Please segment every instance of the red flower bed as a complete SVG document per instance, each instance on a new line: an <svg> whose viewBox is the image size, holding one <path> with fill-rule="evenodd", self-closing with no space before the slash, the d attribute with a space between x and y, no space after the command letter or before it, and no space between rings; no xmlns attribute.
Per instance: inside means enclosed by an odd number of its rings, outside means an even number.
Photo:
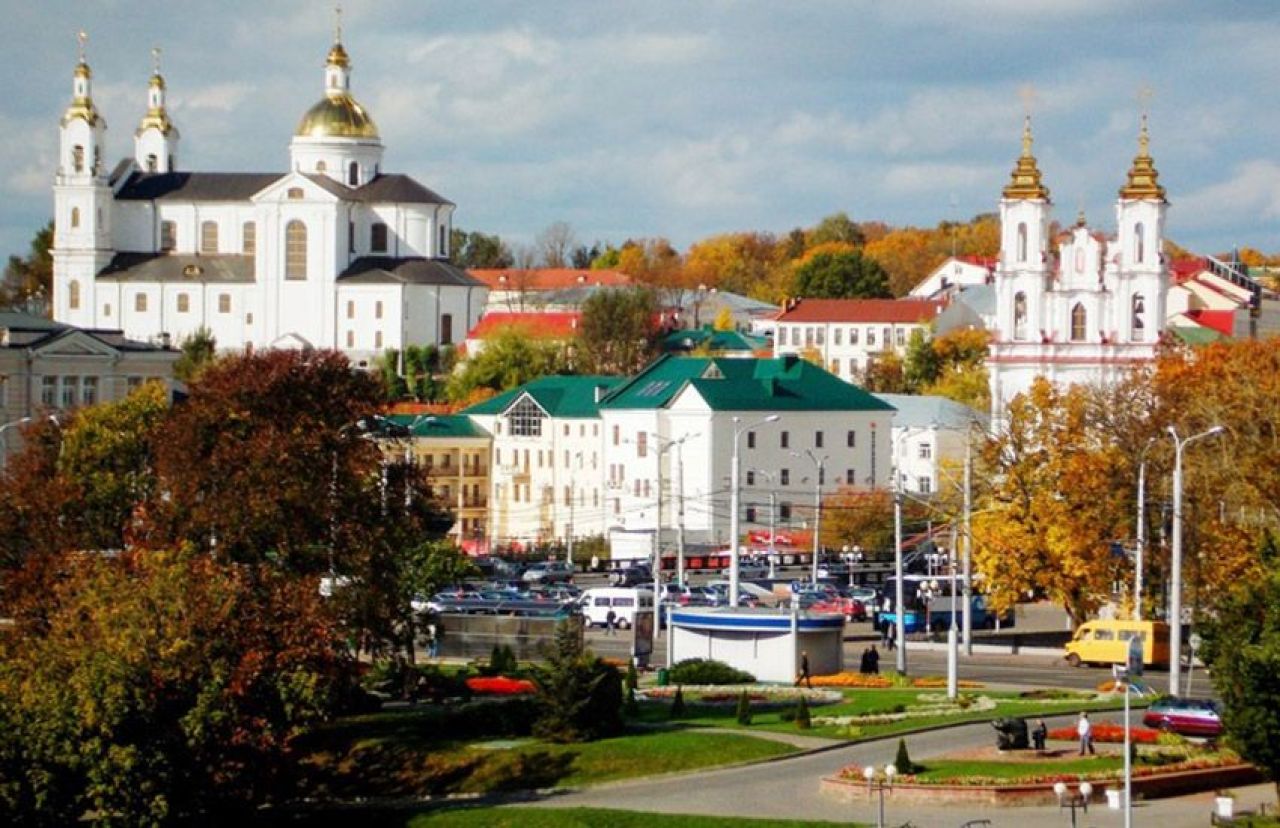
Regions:
<svg viewBox="0 0 1280 828"><path fill-rule="evenodd" d="M527 680L510 678L499 676L497 677L475 677L466 679L466 684L473 693L479 695L524 695L536 692L533 683Z"/></svg>
<svg viewBox="0 0 1280 828"><path fill-rule="evenodd" d="M1124 743L1124 726L1110 722L1098 722L1093 725L1092 731L1093 741L1104 743ZM1141 727L1130 727L1131 742L1142 744L1155 744L1160 734L1157 730ZM1051 729L1046 736L1049 740L1077 741L1079 737L1075 726Z"/></svg>

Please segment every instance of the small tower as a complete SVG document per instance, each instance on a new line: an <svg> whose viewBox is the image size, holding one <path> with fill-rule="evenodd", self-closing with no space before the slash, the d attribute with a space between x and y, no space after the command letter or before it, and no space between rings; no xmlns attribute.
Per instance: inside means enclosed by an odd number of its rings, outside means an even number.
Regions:
<svg viewBox="0 0 1280 828"><path fill-rule="evenodd" d="M1158 174L1151 156L1147 117L1143 113L1138 138L1138 153L1134 158L1125 183L1120 189L1116 208L1120 265L1119 272L1123 274L1120 292L1129 311L1120 326L1121 336L1131 342L1155 342L1164 319L1166 294L1168 289L1167 270L1162 252L1163 234L1168 203L1165 189L1158 181Z"/></svg>
<svg viewBox="0 0 1280 828"><path fill-rule="evenodd" d="M135 133L135 161L140 170L150 173L166 173L176 170L177 150L180 135L167 113L165 99L166 85L160 69L160 49L155 47L152 51L153 59L153 70L148 89L148 108Z"/></svg>
<svg viewBox="0 0 1280 828"><path fill-rule="evenodd" d="M92 73L85 56L86 34L80 32L79 59L73 74L73 97L60 122L60 149L58 170L55 176L55 225L52 312L55 320L91 328L95 324L94 277L111 259L110 213L112 200L104 161L106 123L97 110L91 95Z"/></svg>
<svg viewBox="0 0 1280 828"><path fill-rule="evenodd" d="M1000 339L1026 341L1039 339L1043 327L1041 302L1051 270L1048 251L1049 218L1052 204L1032 150L1033 140L1030 115L1024 121L1021 152L999 205L1001 221L1001 252L996 281L997 299L997 328Z"/></svg>

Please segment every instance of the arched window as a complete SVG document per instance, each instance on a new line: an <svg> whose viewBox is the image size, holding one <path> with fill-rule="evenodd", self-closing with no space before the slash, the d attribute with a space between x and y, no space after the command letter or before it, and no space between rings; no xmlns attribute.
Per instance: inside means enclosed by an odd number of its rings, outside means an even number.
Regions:
<svg viewBox="0 0 1280 828"><path fill-rule="evenodd" d="M357 163L353 161L349 164L348 171L348 184L353 187L358 185L359 181L359 168Z"/></svg>
<svg viewBox="0 0 1280 828"><path fill-rule="evenodd" d="M173 251L176 247L176 237L177 235L176 222L169 220L161 221L160 232L160 245L161 251Z"/></svg>
<svg viewBox="0 0 1280 828"><path fill-rule="evenodd" d="M72 207L70 214L70 224L72 228L79 228L80 224L80 211L78 207Z"/></svg>
<svg viewBox="0 0 1280 828"><path fill-rule="evenodd" d="M243 222L242 231L242 251L244 255L254 255L256 252L256 223L252 221Z"/></svg>
<svg viewBox="0 0 1280 828"><path fill-rule="evenodd" d="M146 156L146 171L150 173L156 172L158 168L158 157L153 153Z"/></svg>
<svg viewBox="0 0 1280 828"><path fill-rule="evenodd" d="M285 278L289 280L305 280L307 276L307 231L306 226L302 221L294 219L286 224L285 237L286 258L285 265Z"/></svg>
<svg viewBox="0 0 1280 828"><path fill-rule="evenodd" d="M1022 262L1027 261L1028 254L1027 223L1019 223L1017 230L1017 261Z"/></svg>
<svg viewBox="0 0 1280 828"><path fill-rule="evenodd" d="M218 251L218 224L214 221L205 221L201 223L201 237L200 250L202 254L216 254Z"/></svg>
<svg viewBox="0 0 1280 828"><path fill-rule="evenodd" d="M68 286L68 307L72 310L76 310L80 308L80 285L78 281L72 279Z"/></svg>
<svg viewBox="0 0 1280 828"><path fill-rule="evenodd" d="M1087 317L1085 307L1080 303L1076 303L1071 310L1071 324L1070 341L1075 342L1083 342L1086 338L1086 331Z"/></svg>
<svg viewBox="0 0 1280 828"><path fill-rule="evenodd" d="M178 294L176 298L176 309L178 313L186 313L190 312L190 295L184 292Z"/></svg>
<svg viewBox="0 0 1280 828"><path fill-rule="evenodd" d="M72 158L74 171L78 173L84 171L85 155L83 145L75 145L73 148L73 154Z"/></svg>
<svg viewBox="0 0 1280 828"><path fill-rule="evenodd" d="M323 160L316 161L315 170L318 173L325 173L327 170L327 163Z"/></svg>
<svg viewBox="0 0 1280 828"><path fill-rule="evenodd" d="M1133 295L1132 302L1131 325L1131 332L1132 340L1136 342L1140 342L1145 340L1145 302L1144 298L1141 294Z"/></svg>
<svg viewBox="0 0 1280 828"><path fill-rule="evenodd" d="M1014 328L1013 335L1015 340L1025 340L1027 337L1027 298L1025 293L1019 291L1014 298Z"/></svg>
<svg viewBox="0 0 1280 828"><path fill-rule="evenodd" d="M1144 226L1142 223L1137 223L1134 227L1135 260L1138 264L1144 262L1145 256L1145 249Z"/></svg>

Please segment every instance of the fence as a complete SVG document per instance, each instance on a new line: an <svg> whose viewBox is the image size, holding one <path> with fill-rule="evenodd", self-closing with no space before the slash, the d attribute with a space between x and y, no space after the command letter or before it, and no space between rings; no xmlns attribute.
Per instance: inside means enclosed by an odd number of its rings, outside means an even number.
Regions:
<svg viewBox="0 0 1280 828"><path fill-rule="evenodd" d="M439 655L443 657L469 659L488 659L495 645L508 645L520 661L544 661L544 649L552 644L557 626L563 623L570 624L581 642L583 635L583 625L581 616L557 617L523 617L443 613L439 617Z"/></svg>

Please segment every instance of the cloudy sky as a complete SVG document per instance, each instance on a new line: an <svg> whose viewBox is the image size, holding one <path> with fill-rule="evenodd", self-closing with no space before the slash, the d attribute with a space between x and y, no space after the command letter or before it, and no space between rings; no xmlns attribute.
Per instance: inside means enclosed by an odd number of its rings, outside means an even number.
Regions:
<svg viewBox="0 0 1280 828"><path fill-rule="evenodd" d="M681 247L712 233L747 229L783 232L843 209L857 220L924 225L993 210L1018 150L1022 113L1031 106L1039 161L1062 219L1083 208L1094 226L1111 228L1113 201L1133 155L1143 99L1150 110L1153 154L1170 197L1169 236L1203 253L1245 245L1280 251L1280 2L1139 0L551 0L344 0L344 38L354 63L353 92L375 118L388 151L383 168L410 174L457 203L456 225L527 243L551 222L566 221L584 243L663 235ZM0 252L19 252L51 211L58 119L69 99L77 29L87 30L95 98L108 123L108 159L132 153L132 132L143 112L153 44L162 47L172 114L182 134L179 167L207 171L282 171L299 116L322 94L322 61L333 35L332 3L297 0L168 0L2 0L0 129Z"/></svg>

